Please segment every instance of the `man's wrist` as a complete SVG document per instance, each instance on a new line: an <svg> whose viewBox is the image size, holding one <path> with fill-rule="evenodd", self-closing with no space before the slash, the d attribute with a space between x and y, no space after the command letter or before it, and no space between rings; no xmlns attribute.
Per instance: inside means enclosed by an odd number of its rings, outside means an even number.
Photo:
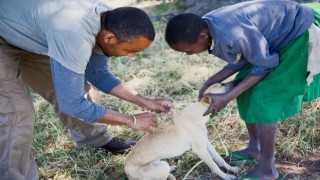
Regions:
<svg viewBox="0 0 320 180"><path fill-rule="evenodd" d="M148 107L147 106L148 102L147 104L148 98L145 97L140 94L135 95L138 97L137 105L141 107L142 108Z"/></svg>
<svg viewBox="0 0 320 180"><path fill-rule="evenodd" d="M131 115L123 114L109 110L104 116L96 122L103 123L111 125L122 125L126 126L131 127L134 125L134 122Z"/></svg>
<svg viewBox="0 0 320 180"><path fill-rule="evenodd" d="M132 128L134 123L133 119L131 115L125 115L125 125L128 127Z"/></svg>

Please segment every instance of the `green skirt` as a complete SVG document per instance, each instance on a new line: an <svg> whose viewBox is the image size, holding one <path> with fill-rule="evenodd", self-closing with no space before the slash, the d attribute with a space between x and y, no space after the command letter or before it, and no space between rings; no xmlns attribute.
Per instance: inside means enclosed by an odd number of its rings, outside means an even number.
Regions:
<svg viewBox="0 0 320 180"><path fill-rule="evenodd" d="M278 66L268 73L266 77L237 97L238 110L241 118L247 123L252 124L250 123L266 124L275 123L295 115L301 111L302 103L313 100L320 97L320 74L314 76L313 82L308 87L306 80L308 74L307 70L309 34L308 31L297 38L291 41L279 50L279 62ZM236 77L236 79L245 79L253 66L249 65L240 71ZM320 23L320 14L314 12L315 15L314 24L319 27Z"/></svg>

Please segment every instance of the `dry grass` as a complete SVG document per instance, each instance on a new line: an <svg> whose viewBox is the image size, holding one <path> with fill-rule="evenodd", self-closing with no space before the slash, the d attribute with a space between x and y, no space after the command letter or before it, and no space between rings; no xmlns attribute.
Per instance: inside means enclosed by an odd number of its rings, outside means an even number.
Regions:
<svg viewBox="0 0 320 180"><path fill-rule="evenodd" d="M188 56L172 51L165 43L163 35L165 22L154 22L157 32L156 39L149 49L139 53L134 59L125 58L112 58L109 65L113 73L128 84L146 96L153 97L165 97L172 100L176 109L180 109L196 99L199 90L203 82L211 75L224 66L224 62L206 54ZM126 179L123 169L123 156L112 156L108 153L88 147L77 152L75 143L70 139L69 132L59 121L52 108L42 99L34 94L34 100L37 114L35 134L33 144L33 149L42 179ZM319 100L304 105L303 111L298 115L282 122L279 126L276 148L277 166L280 171L288 174L287 179L320 179L319 149L320 145L320 119ZM228 151L238 150L245 147L247 142L247 134L244 124L239 118L235 101L231 103L208 123L209 137L213 144L221 154L225 154L224 144ZM178 166L175 176L179 179L183 179L188 172L192 170L186 179L218 179L218 177L212 174L206 165L202 163L198 164L199 160L194 154L188 152L178 158L168 159L170 163ZM137 113L143 111L136 106L107 95L99 93L99 102L110 109L125 113ZM137 140L145 133L131 130L125 127L114 126L109 129L114 135L128 139ZM152 13L171 7L167 5L157 5ZM242 175L252 166L243 166Z"/></svg>

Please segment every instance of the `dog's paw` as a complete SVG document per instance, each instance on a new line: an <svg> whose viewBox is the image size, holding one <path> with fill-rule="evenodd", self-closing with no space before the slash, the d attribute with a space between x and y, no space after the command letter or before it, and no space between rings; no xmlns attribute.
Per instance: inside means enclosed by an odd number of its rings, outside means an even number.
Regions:
<svg viewBox="0 0 320 180"><path fill-rule="evenodd" d="M227 180L232 180L237 179L237 177L233 175L229 174L225 174L225 175L221 177L222 179Z"/></svg>
<svg viewBox="0 0 320 180"><path fill-rule="evenodd" d="M241 170L241 168L237 166L234 166L232 167L228 170L234 173L239 173Z"/></svg>
<svg viewBox="0 0 320 180"><path fill-rule="evenodd" d="M177 170L177 166L176 165L172 165L171 167L170 165L170 172L173 172Z"/></svg>

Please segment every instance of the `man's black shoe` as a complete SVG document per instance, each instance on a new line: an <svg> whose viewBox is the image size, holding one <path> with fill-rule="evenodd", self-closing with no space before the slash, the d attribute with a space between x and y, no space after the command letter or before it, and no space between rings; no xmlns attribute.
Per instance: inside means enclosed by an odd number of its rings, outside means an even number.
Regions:
<svg viewBox="0 0 320 180"><path fill-rule="evenodd" d="M118 154L124 154L124 153L129 151L136 143L135 141L128 141L114 137L113 138L110 142L105 145L100 148L102 148L110 152L115 155Z"/></svg>

